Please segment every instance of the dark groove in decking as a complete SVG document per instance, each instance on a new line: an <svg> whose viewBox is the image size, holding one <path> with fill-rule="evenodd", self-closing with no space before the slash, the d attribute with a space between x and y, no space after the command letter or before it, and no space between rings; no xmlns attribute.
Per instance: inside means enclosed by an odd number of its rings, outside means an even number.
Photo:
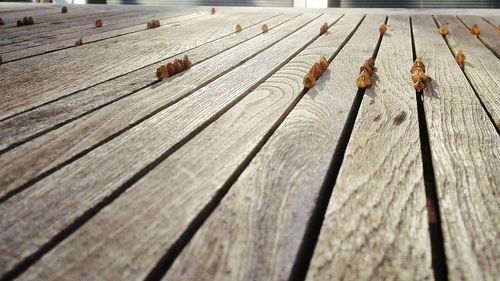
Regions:
<svg viewBox="0 0 500 281"><path fill-rule="evenodd" d="M426 203L428 215L428 220L429 232L431 243L432 265L435 281L448 281L448 273L444 243L444 238L442 230L439 203L437 193L433 166L428 132L423 101L423 92L416 92L416 98L418 118L419 127L420 145L422 157L423 170L425 191L426 195ZM413 61L417 57L416 52L412 21L410 16L410 25L413 56Z"/></svg>

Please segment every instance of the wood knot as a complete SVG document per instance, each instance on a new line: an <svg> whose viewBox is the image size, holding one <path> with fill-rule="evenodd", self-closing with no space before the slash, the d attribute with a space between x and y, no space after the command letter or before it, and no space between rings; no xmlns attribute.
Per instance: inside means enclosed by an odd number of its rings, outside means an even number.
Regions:
<svg viewBox="0 0 500 281"><path fill-rule="evenodd" d="M406 120L407 114L405 111L403 111L397 115L393 120L393 124L397 126L404 122Z"/></svg>
<svg viewBox="0 0 500 281"><path fill-rule="evenodd" d="M439 28L439 33L444 36L448 35L448 29L446 25L441 25Z"/></svg>
<svg viewBox="0 0 500 281"><path fill-rule="evenodd" d="M473 24L473 26L472 26L470 31L471 33L472 34L478 36L480 35L480 31L478 26L476 25L478 24Z"/></svg>
<svg viewBox="0 0 500 281"><path fill-rule="evenodd" d="M463 71L464 68L465 56L461 50L459 50L455 57L455 59L457 63Z"/></svg>
<svg viewBox="0 0 500 281"><path fill-rule="evenodd" d="M325 22L320 28L320 35L321 35L327 32L329 28L328 24Z"/></svg>
<svg viewBox="0 0 500 281"><path fill-rule="evenodd" d="M99 20L96 20L95 25L96 28L100 28L104 25L103 24L101 19L97 19Z"/></svg>
<svg viewBox="0 0 500 281"><path fill-rule="evenodd" d="M387 30L387 27L384 23L380 25L379 30L380 35L384 35L385 34Z"/></svg>
<svg viewBox="0 0 500 281"><path fill-rule="evenodd" d="M61 9L61 13L67 13L68 11L67 7L65 6L64 5Z"/></svg>

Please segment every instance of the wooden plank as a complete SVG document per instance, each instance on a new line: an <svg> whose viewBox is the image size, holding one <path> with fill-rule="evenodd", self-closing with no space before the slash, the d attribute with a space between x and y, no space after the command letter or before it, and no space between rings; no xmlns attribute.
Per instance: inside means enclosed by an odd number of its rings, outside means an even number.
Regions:
<svg viewBox="0 0 500 281"><path fill-rule="evenodd" d="M334 16L321 16L292 34L213 82L120 135L109 142L93 150L83 157L52 174L18 195L0 204L0 252L8 253L0 256L0 263L4 265L2 269L4 273L21 261L35 252L87 211L115 192L120 192L137 177L144 173L159 160L184 142L231 107L301 50L302 46L296 42L310 42L318 32L318 27L326 20L331 20ZM265 36L273 36L269 33Z"/></svg>
<svg viewBox="0 0 500 281"><path fill-rule="evenodd" d="M457 64L440 34L436 32L436 26L430 16L413 17L413 29L417 56L421 57L427 68L427 73L432 79L423 99L438 198L446 252L449 280L495 280L500 274L499 263L500 265L500 245L497 240L500 235L499 199L496 194L500 185L500 140L494 126L476 97L472 88Z"/></svg>
<svg viewBox="0 0 500 281"><path fill-rule="evenodd" d="M436 19L440 25L447 25L449 33L446 38L455 56L459 50L462 50L466 57L466 62L464 71L470 82L493 120L497 129L500 130L500 100L499 96L500 82L500 62L490 50L473 37L467 34L468 30L456 17L450 16L437 16Z"/></svg>
<svg viewBox="0 0 500 281"><path fill-rule="evenodd" d="M96 40L91 36L114 30L118 31L121 35L133 32L146 30L146 22L154 19L158 19L163 22L164 20L196 12L197 9L184 9L177 11L174 10L166 12L142 11L116 12L110 13L92 14L87 17L61 23L56 25L51 24L42 30L38 29L34 30L26 30L27 34L10 34L10 38L3 36L2 44L0 42L0 53L3 53L6 58L5 62L13 59L11 52L27 49L23 52L33 55L41 52L35 50L45 47L43 51L54 50L58 48L49 48L44 45L50 45L61 46L56 44L64 40L70 39L74 42L77 38L83 37L86 43ZM95 28L95 20L100 19L103 21L103 28ZM207 15L206 11L202 12L198 12L198 15ZM62 46L68 46L67 44Z"/></svg>
<svg viewBox="0 0 500 281"><path fill-rule="evenodd" d="M23 48L2 54L6 63L17 60L42 54L49 52L73 47L77 38L83 38L85 44L87 45L101 40L114 38L134 33L141 32L147 32L145 26L146 18L139 20L143 23L122 28L115 28L115 26L108 26L108 31L98 32L92 31L96 34L90 34L87 36L79 36L82 34L75 33L71 33L55 36L49 35L50 38L60 39L60 41L26 48ZM171 12L169 14L165 14L165 18L160 19L164 27L170 27L175 26L184 21L192 21L199 17L207 15L199 13L180 12L175 14ZM150 20L159 18L153 16L146 16ZM16 49L20 46L18 46L13 49ZM107 27L103 27L104 30ZM97 30L95 27L93 30Z"/></svg>
<svg viewBox="0 0 500 281"><path fill-rule="evenodd" d="M190 224L213 198L225 183L245 160L249 154L301 94L303 75L317 59L321 55L329 57L347 37L362 17L358 15L344 18L333 26L334 32L326 34L315 41L232 108L164 161L110 205L104 209L69 238L42 259L20 279L46 279L54 269L66 277L80 279L82 272L93 272L108 276L112 279L130 279L130 276L116 277L117 272L151 270L156 263L180 237ZM91 240L102 246L92 251L78 251ZM110 256L101 256L101 252L109 252L121 257L118 261ZM140 256L141 263L133 262ZM137 279L143 276L133 276ZM176 199L172 200L173 193Z"/></svg>
<svg viewBox="0 0 500 281"><path fill-rule="evenodd" d="M339 135L356 92L355 81L361 63L371 55L379 38L378 25L385 20L385 16L367 16L357 31L329 66L329 70L319 79L316 86L308 91L242 173L221 202L196 233L172 265L163 280L291 280L292 267L295 262L321 187Z"/></svg>
<svg viewBox="0 0 500 281"><path fill-rule="evenodd" d="M376 60L377 74L376 84L365 92L326 213L307 276L308 280L433 280L433 274L431 266L431 249L427 221L426 198L420 149L418 115L414 89L409 81L408 70L412 63L412 48L409 16L390 16L388 20L388 30L382 41ZM362 259L364 262L353 262Z"/></svg>
<svg viewBox="0 0 500 281"><path fill-rule="evenodd" d="M135 79L126 76L122 79L94 87L72 99L64 101L54 107L41 109L38 114L42 116L51 111L71 112L71 109L81 107L91 109L117 97L134 94L88 115L81 119L66 125L39 138L25 144L1 156L0 163L4 167L0 172L0 197L28 182L34 177L41 175L53 169L84 151L88 150L107 139L110 135L117 134L137 123L147 116L172 104L224 74L288 35L312 19L311 15L301 16L275 28L270 36L255 36L261 33L259 25L221 39L189 51L190 57L195 64L191 70L165 82L135 94L133 92L157 80L155 73L158 65L153 65L135 73L130 73ZM1 127L2 139L8 139L16 136L20 123L26 123L26 128L33 126L31 120L39 118L36 116L29 116L14 123L6 122L9 126ZM267 22L277 24L289 19L294 15L283 15ZM138 82L135 89L130 87L130 82ZM233 46L237 46L227 52L222 52ZM195 63L204 61L198 65Z"/></svg>
<svg viewBox="0 0 500 281"><path fill-rule="evenodd" d="M163 26L143 32L126 35L116 39L109 39L76 48L71 48L2 65L3 74L0 81L4 86L5 94L0 97L0 120L31 108L83 89L142 67L188 49L233 33L233 23L239 22L246 27L271 15L261 13L257 14L227 14L219 13L214 15L196 18L190 22L181 23L176 26ZM50 72L50 83L46 83L47 79ZM205 26L200 30L199 26Z"/></svg>
<svg viewBox="0 0 500 281"><path fill-rule="evenodd" d="M480 35L478 36L481 40L490 50L496 54L497 58L500 58L500 31L496 30L496 28L478 16L470 16L463 15L458 17L466 24L469 29L473 24L477 24L480 30ZM467 34L472 36L469 31Z"/></svg>
<svg viewBox="0 0 500 281"><path fill-rule="evenodd" d="M483 20L484 19L494 26L496 27L500 25L500 16L483 16Z"/></svg>

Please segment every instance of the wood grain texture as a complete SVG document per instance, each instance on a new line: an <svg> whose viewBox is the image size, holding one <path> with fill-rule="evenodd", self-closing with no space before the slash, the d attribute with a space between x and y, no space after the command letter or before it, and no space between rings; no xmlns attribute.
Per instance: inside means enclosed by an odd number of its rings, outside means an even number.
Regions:
<svg viewBox="0 0 500 281"><path fill-rule="evenodd" d="M499 25L500 25L500 16L483 16L483 20L484 19L495 27Z"/></svg>
<svg viewBox="0 0 500 281"><path fill-rule="evenodd" d="M497 129L500 129L500 62L491 51L475 38L467 34L468 30L456 17L450 16L437 16L436 19L440 25L443 24L447 26L449 31L447 38L449 46L453 51L455 56L461 49L466 57L464 71L470 82L493 120ZM500 36L500 31L497 35Z"/></svg>
<svg viewBox="0 0 500 281"><path fill-rule="evenodd" d="M424 95L424 106L441 217L441 226L443 231L449 278L451 280L496 280L500 273L498 265L500 261L500 245L497 240L500 236L499 198L497 194L500 183L500 139L493 124L480 104L472 88L452 56L440 34L436 32L436 26L430 16L413 17L413 29L417 56L421 57L427 68L427 74L431 79Z"/></svg>
<svg viewBox="0 0 500 281"><path fill-rule="evenodd" d="M96 84L129 72L191 48L233 33L233 22L240 22L245 26L269 17L266 13L244 15L236 13L226 14L221 13L211 16L198 17L188 22L183 22L176 26L169 26L165 25L145 32L135 33L90 44L46 54L2 65L3 74L0 78L0 82L4 85L5 92L0 98L0 120L4 118ZM50 73L50 83L46 83ZM198 26L205 26L201 30Z"/></svg>
<svg viewBox="0 0 500 281"><path fill-rule="evenodd" d="M190 21L197 17L206 15L206 13L185 11L171 12L160 14L144 13L142 17L138 16L133 13L127 17L127 14L120 13L117 15L121 18L125 17L128 21L120 21L116 23L110 22L108 18L104 17L100 17L104 22L103 28L94 28L95 20L86 19L85 22L73 28L66 28L70 31L62 31L62 34L53 34L54 32L43 33L37 38L19 43L7 45L1 48L7 52L1 55L4 57L4 62L8 62L45 53L72 47L78 38L83 38L85 44L89 44L98 41L109 38L114 38L133 33L140 32L147 32L146 27L146 22L155 19L160 20L163 25L168 25L173 26L182 21ZM130 19L132 14L135 16Z"/></svg>
<svg viewBox="0 0 500 281"><path fill-rule="evenodd" d="M473 24L477 24L480 30L480 35L478 36L482 41L490 50L496 54L497 58L500 58L500 31L499 31L489 23L485 21L479 16L462 15L458 17L466 24L469 29ZM469 31L467 34L474 37Z"/></svg>
<svg viewBox="0 0 500 281"><path fill-rule="evenodd" d="M290 105L301 94L303 76L321 54L329 57L359 21L362 16L352 16L334 25L335 33L329 33L315 41L232 108L168 158L138 182L127 192L106 208L27 272L20 280L46 279L54 270L69 278L79 279L83 272L98 272L114 280L130 278L130 275L121 273L131 271L148 271L182 234L189 225L216 194L223 185ZM92 241L98 241L99 247L87 251L84 245ZM109 252L120 259L101 255L102 252ZM334 18L323 18L330 23ZM140 258L141 263L133 262ZM121 216L116 216L118 209ZM134 279L142 276L134 275Z"/></svg>
<svg viewBox="0 0 500 281"><path fill-rule="evenodd" d="M388 30L383 39L376 60L376 84L366 90L343 160L323 223L321 231L307 275L307 280L433 280L431 264L431 249L427 221L426 198L420 149L418 116L415 92L410 82L408 71L412 63L412 49L409 16L390 16L388 20Z"/></svg>
<svg viewBox="0 0 500 281"><path fill-rule="evenodd" d="M13 198L0 204L0 252L7 253L0 256L0 263L4 272L37 250L86 211L100 202L132 178L150 168L149 164L172 151L173 147L180 144L235 104L283 65L302 48L297 42L309 42L317 33L318 28L329 16L322 16L241 65L237 68L180 101L134 127L74 162L62 168ZM270 32L264 36L272 36Z"/></svg>
<svg viewBox="0 0 500 281"><path fill-rule="evenodd" d="M308 91L242 173L219 205L197 232L175 261L163 280L290 280L292 268L300 247L336 144L356 92L355 80L361 63L372 54L379 37L378 25L385 20L385 16L367 16L357 31L332 62L327 70L318 80L316 86ZM330 32L336 32L334 26Z"/></svg>
<svg viewBox="0 0 500 281"><path fill-rule="evenodd" d="M59 128L10 151L0 157L0 164L4 167L0 172L0 192L2 196L31 179L67 161L82 151L87 150L105 140L111 135L116 134L139 122L145 117L174 103L206 84L238 66L259 52L280 40L313 19L314 15L304 15L271 29L273 33L268 36L260 35L260 26L251 27L246 31L228 36L189 51L192 62L196 63L208 58L214 56L198 65L194 65L191 70L161 83L152 86L100 109L80 119ZM116 82L94 88L71 99L48 109L43 108L35 113L52 112L59 109L63 113L72 111L66 108L83 106L75 103L88 101L82 105L88 107L94 107L119 94L123 95L131 93L131 82L137 81L138 85L133 87L144 86L145 82L153 83L156 79L155 71L158 65L154 65L138 72L130 74L136 78L120 79L123 85L115 86ZM26 119L14 120L27 123L24 127L15 123L7 122L6 127L0 126L6 139L11 139L18 136L19 127L26 128L30 126L30 120L39 118L31 115ZM295 15L284 15L271 19L268 23L280 24L284 20L288 20ZM223 52L227 48L235 45L233 49Z"/></svg>

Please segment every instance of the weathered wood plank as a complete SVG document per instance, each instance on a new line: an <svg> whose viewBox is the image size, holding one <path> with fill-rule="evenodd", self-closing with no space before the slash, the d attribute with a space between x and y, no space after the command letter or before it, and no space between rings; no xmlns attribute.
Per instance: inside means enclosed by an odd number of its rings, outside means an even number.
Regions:
<svg viewBox="0 0 500 281"><path fill-rule="evenodd" d="M496 128L500 130L500 100L499 96L500 90L500 62L491 51L475 38L467 34L468 30L456 17L450 16L437 16L436 19L440 25L447 25L449 33L446 38L455 56L461 49L466 57L466 61L464 71L483 104L495 123Z"/></svg>
<svg viewBox="0 0 500 281"><path fill-rule="evenodd" d="M169 107L87 154L83 157L59 170L18 195L0 204L0 251L6 254L0 256L0 263L5 265L2 269L4 273L12 268L19 262L36 251L87 211L107 197L125 188L129 181L147 171L154 162L159 160L215 119L231 107L299 52L303 45L296 42L310 42L318 32L318 28L325 20L329 20L333 16L322 16L292 34L198 91ZM269 33L265 36L273 36Z"/></svg>
<svg viewBox="0 0 500 281"><path fill-rule="evenodd" d="M260 35L260 25L252 27L237 34L233 34L200 47L190 50L189 55L195 64L191 70L179 76L132 95L88 115L81 119L66 125L39 138L25 144L5 154L0 157L0 165L4 167L0 172L0 198L17 187L28 182L31 178L44 173L67 161L79 153L87 150L104 141L111 135L119 133L149 115L176 102L200 87L207 84L288 35L311 20L313 15L305 15L272 29L272 35ZM46 112L61 111L64 118L65 112L76 113L83 108L91 109L120 96L132 94L136 90L149 85L157 80L155 73L157 65L153 65L142 70L131 74L119 80L94 87L72 99L68 99L55 104L55 107L43 108L36 113L43 116ZM15 123L4 122L9 126L5 127L0 126L1 137L6 139L15 137L20 125ZM268 20L268 24L278 24L285 20L289 20L294 15L284 15ZM21 123L27 123L25 128L30 128L31 119L39 119L37 115L30 115L27 119L15 120ZM130 88L131 83L137 83L135 90ZM236 45L236 47L226 52L223 51ZM49 114L47 122L53 118ZM198 65L195 63L208 59ZM81 108L75 111L74 107Z"/></svg>
<svg viewBox="0 0 500 281"><path fill-rule="evenodd" d="M483 16L483 18L491 24L495 26L496 27L500 25L500 16Z"/></svg>
<svg viewBox="0 0 500 281"><path fill-rule="evenodd" d="M93 33L83 37L76 33L71 33L55 36L49 35L49 38L61 40L52 43L46 44L25 48L20 48L16 47L14 51L1 54L5 62L8 62L49 52L63 49L73 47L77 38L83 38L85 44L87 45L94 42L113 38L116 40L120 40L120 38L116 39L118 37L138 32L147 32L145 23L147 20L158 19L158 17L152 16L147 16L137 21L141 21L143 23L121 28L116 28L113 26L103 27L102 30L106 29L109 31L99 32L95 32L99 29L93 28L89 30ZM179 12L175 14L171 12L167 15L163 15L161 19L162 25L165 27L170 27L175 26L184 21L193 21L197 18L206 15L199 12L197 13ZM92 23L88 22L88 24L94 24L92 21ZM128 23L123 24L128 26Z"/></svg>
<svg viewBox="0 0 500 281"><path fill-rule="evenodd" d="M175 261L163 280L290 280L292 267L295 262L322 185L339 136L356 92L355 81L361 63L371 55L379 38L378 25L385 20L385 16L367 16L357 31L329 66L329 70L321 76L315 87L309 90L242 173L219 205L197 232Z"/></svg>
<svg viewBox="0 0 500 281"><path fill-rule="evenodd" d="M472 88L457 64L440 34L436 32L436 26L430 16L415 16L413 20L413 29L417 56L422 58L427 67L427 72L431 80L423 99L438 198L446 253L449 280L495 280L500 274L500 245L498 241L500 234L499 198L497 195L500 184L500 139L493 124L480 104Z"/></svg>
<svg viewBox="0 0 500 281"><path fill-rule="evenodd" d="M196 18L189 22L181 23L177 26L164 26L144 32L129 34L116 39L109 39L90 44L46 54L2 65L2 75L0 80L6 93L0 97L0 120L4 118L50 101L134 70L188 49L211 41L226 35L233 33L233 23L238 22L246 26L268 17L268 14L225 14L219 13L214 15ZM50 74L50 83L46 83L49 72Z"/></svg>
<svg viewBox="0 0 500 281"><path fill-rule="evenodd" d="M490 50L496 54L497 58L500 58L500 31L496 30L497 29L487 22L478 16L463 15L458 17L467 25L469 29L473 24L477 24L480 30L480 35L478 36L486 46L487 45ZM470 32L467 32L468 35L473 36Z"/></svg>
<svg viewBox="0 0 500 281"><path fill-rule="evenodd" d="M146 268L150 270L161 257L179 238L189 225L212 199L267 133L300 95L303 88L302 83L303 76L320 55L329 57L347 37L362 17L358 15L344 18L333 26L333 32L319 38L269 78L241 101L168 158L114 202L103 210L68 239L42 259L20 279L29 279L49 278L55 268L66 277L80 279L82 272L93 272L116 279L126 279L131 276L115 276L123 271L142 271ZM100 247L92 251L82 250L84 245L90 241L98 241ZM117 260L109 256L101 256L101 252L111 252L122 258ZM134 262L138 257L142 258L140 263Z"/></svg>
<svg viewBox="0 0 500 281"><path fill-rule="evenodd" d="M412 63L412 48L409 16L390 16L388 20L388 30L382 42L377 56L376 65L377 83L371 88L366 90L334 188L307 276L307 280L433 280L430 242L427 221L426 198L420 149L418 116L415 92L409 80L408 70Z"/></svg>

